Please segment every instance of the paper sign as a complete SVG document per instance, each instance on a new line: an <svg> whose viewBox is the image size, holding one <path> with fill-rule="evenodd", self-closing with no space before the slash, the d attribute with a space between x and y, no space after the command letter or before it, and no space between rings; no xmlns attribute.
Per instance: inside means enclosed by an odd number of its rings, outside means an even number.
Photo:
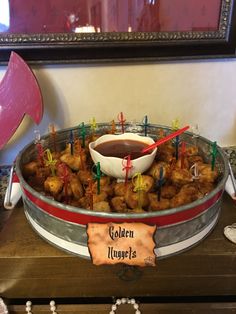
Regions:
<svg viewBox="0 0 236 314"><path fill-rule="evenodd" d="M156 230L156 226L151 226L141 223L109 223L105 224L95 223L89 223L87 227L88 241L88 246L92 260L95 265L123 263L134 266L155 266L155 255L154 251L155 245L154 238L154 234Z"/></svg>

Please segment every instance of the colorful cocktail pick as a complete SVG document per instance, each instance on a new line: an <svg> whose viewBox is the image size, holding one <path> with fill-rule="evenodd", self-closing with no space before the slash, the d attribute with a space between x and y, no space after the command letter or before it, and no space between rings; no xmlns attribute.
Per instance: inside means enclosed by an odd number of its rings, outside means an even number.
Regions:
<svg viewBox="0 0 236 314"><path fill-rule="evenodd" d="M91 138L92 142L93 141L95 140L95 136L97 127L96 119L93 117L90 121Z"/></svg>
<svg viewBox="0 0 236 314"><path fill-rule="evenodd" d="M85 125L83 121L80 125L80 134L78 135L81 135L82 139L82 148L85 148L85 144L86 134Z"/></svg>
<svg viewBox="0 0 236 314"><path fill-rule="evenodd" d="M40 164L41 167L44 167L44 151L43 147L41 143L41 137L40 132L39 130L35 130L34 133L34 137L35 137L34 141L37 151L37 159Z"/></svg>
<svg viewBox="0 0 236 314"><path fill-rule="evenodd" d="M41 135L39 130L37 129L35 129L34 132L34 142L35 144L39 143L41 139Z"/></svg>
<svg viewBox="0 0 236 314"><path fill-rule="evenodd" d="M217 142L215 141L214 143L213 141L211 153L212 158L211 163L211 170L213 171L215 167L215 164L217 152Z"/></svg>
<svg viewBox="0 0 236 314"><path fill-rule="evenodd" d="M74 153L74 137L73 132L74 131L70 130L70 134L69 138L70 150L72 156Z"/></svg>
<svg viewBox="0 0 236 314"><path fill-rule="evenodd" d="M96 174L94 176L95 181L96 179L97 185L97 194L100 194L100 187L101 173L100 166L100 162L97 162L97 164L93 166L97 166L95 168Z"/></svg>
<svg viewBox="0 0 236 314"><path fill-rule="evenodd" d="M129 183L128 182L129 174L132 167L131 156L129 155L125 157L124 157L122 161L122 166L123 166L122 170L125 171L125 184Z"/></svg>
<svg viewBox="0 0 236 314"><path fill-rule="evenodd" d="M148 122L148 118L146 114L143 120L144 131L144 135L147 136L147 131L149 123Z"/></svg>
<svg viewBox="0 0 236 314"><path fill-rule="evenodd" d="M111 129L110 133L113 134L117 133L116 132L116 125L114 120L112 120L111 123Z"/></svg>
<svg viewBox="0 0 236 314"><path fill-rule="evenodd" d="M97 127L96 119L93 117L90 121L90 127L93 135L96 131Z"/></svg>
<svg viewBox="0 0 236 314"><path fill-rule="evenodd" d="M171 127L173 131L177 131L179 128L179 119L176 119L172 120L172 122Z"/></svg>
<svg viewBox="0 0 236 314"><path fill-rule="evenodd" d="M142 196L141 192L144 191L145 188L143 183L143 179L141 173L136 173L132 178L132 182L134 187L133 191L138 193L138 208L142 209Z"/></svg>
<svg viewBox="0 0 236 314"><path fill-rule="evenodd" d="M123 134L125 131L125 124L126 120L125 120L123 112L120 112L118 115L118 120L121 126L122 132Z"/></svg>
<svg viewBox="0 0 236 314"><path fill-rule="evenodd" d="M161 199L161 192L162 186L164 182L164 174L163 167L160 167L159 178L157 181L157 197L159 202Z"/></svg>
<svg viewBox="0 0 236 314"><path fill-rule="evenodd" d="M199 179L200 173L199 175L199 170L198 165L199 164L195 163L191 166L190 171L193 176L193 179Z"/></svg>
<svg viewBox="0 0 236 314"><path fill-rule="evenodd" d="M44 157L45 166L49 167L51 171L53 177L54 175L55 177L55 168L57 161L56 159L53 159L50 149L46 149L44 152L45 159Z"/></svg>
<svg viewBox="0 0 236 314"><path fill-rule="evenodd" d="M194 137L198 137L200 134L199 128L198 124L194 124L196 125L192 125L191 128L191 132L192 132Z"/></svg>

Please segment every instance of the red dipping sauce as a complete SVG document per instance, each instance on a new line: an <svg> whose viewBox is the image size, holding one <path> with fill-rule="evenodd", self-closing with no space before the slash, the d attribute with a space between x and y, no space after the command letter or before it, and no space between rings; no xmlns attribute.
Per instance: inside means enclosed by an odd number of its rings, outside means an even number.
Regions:
<svg viewBox="0 0 236 314"><path fill-rule="evenodd" d="M122 158L122 159L127 156L130 155L131 159L136 159L145 155L153 153L152 152L152 150L145 153L142 153L142 149L146 148L149 144L139 141L127 139L124 139L120 140L114 140L101 143L94 147L94 150L98 152L102 155L108 157L113 157Z"/></svg>

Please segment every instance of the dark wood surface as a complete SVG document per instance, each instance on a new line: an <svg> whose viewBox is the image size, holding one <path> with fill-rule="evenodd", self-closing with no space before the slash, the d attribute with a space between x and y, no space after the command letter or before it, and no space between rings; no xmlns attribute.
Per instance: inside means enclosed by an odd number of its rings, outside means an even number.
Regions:
<svg viewBox="0 0 236 314"><path fill-rule="evenodd" d="M223 199L222 210L218 224L210 235L195 247L186 252L158 261L156 267L150 267L134 269L138 274L138 278L128 281L121 279L119 274L126 268L122 265L108 266L94 266L91 261L74 256L60 250L47 243L34 232L25 217L22 207L16 207L0 232L0 296L7 299L42 298L88 298L123 297L174 297L181 298L196 297L227 297L236 295L236 245L227 240L223 234L223 230L225 226L236 222L236 206L226 194ZM235 303L227 303L226 310L232 313L236 310Z"/></svg>

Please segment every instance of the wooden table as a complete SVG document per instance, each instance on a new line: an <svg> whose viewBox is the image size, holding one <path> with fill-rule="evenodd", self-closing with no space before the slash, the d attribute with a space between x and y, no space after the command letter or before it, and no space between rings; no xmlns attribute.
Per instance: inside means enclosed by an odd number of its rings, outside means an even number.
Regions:
<svg viewBox="0 0 236 314"><path fill-rule="evenodd" d="M236 313L236 245L227 240L223 234L224 227L236 221L236 206L228 196L224 195L221 215L218 223L213 232L197 246L182 254L158 261L156 267L136 268L130 268L123 265L107 266L94 266L91 261L70 255L48 244L35 233L27 221L22 207L15 208L0 234L0 296L9 302L10 313L25 313L24 304L28 298L35 303L33 313L50 313L48 304L51 299L56 299L58 306L58 314L67 313L108 313L115 297L133 297L139 302L142 313ZM115 313L135 313L130 306L123 306Z"/></svg>

